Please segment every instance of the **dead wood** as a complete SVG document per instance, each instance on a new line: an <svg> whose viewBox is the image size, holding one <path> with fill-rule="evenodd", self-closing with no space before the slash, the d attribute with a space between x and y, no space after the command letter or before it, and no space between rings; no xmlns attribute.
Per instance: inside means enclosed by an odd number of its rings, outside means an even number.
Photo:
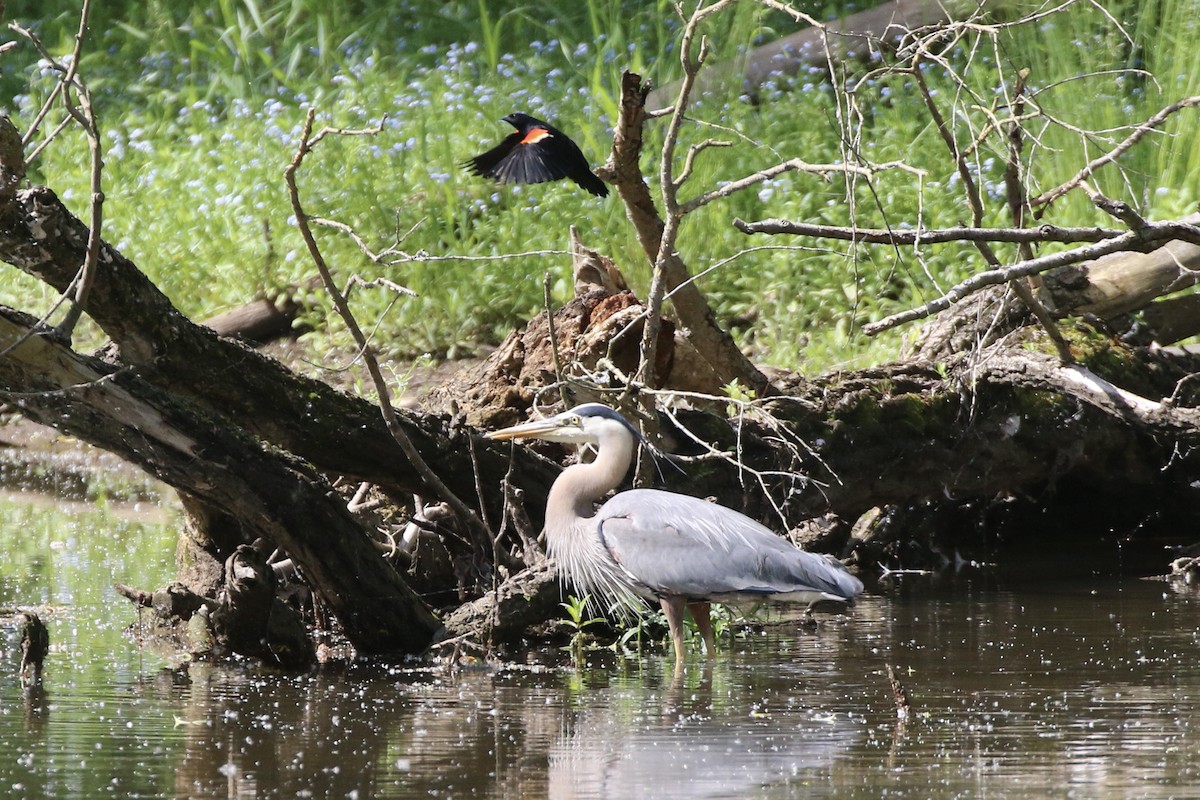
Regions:
<svg viewBox="0 0 1200 800"><path fill-rule="evenodd" d="M221 337L185 318L134 264L105 242L100 250L105 268L97 275L85 309L114 343L103 355L108 361L137 369L142 379L239 422L240 426L332 473L369 481L406 493L432 494L389 435L376 406L325 384L294 373L283 365L237 341ZM82 258L86 230L49 189L36 187L18 193L10 215L0 221L0 258L62 291L73 279ZM401 415L400 421L421 451L427 453L432 466L459 496L474 497L473 471L466 448L450 444L455 435L446 425L430 419L417 420ZM484 468L503 474L506 466L484 449L480 457ZM518 471L533 464L524 461Z"/></svg>
<svg viewBox="0 0 1200 800"><path fill-rule="evenodd" d="M208 617L217 643L237 653L287 668L305 667L316 661L315 649L301 616L277 596L277 579L264 554L253 545L241 545L226 561L223 589Z"/></svg>
<svg viewBox="0 0 1200 800"><path fill-rule="evenodd" d="M536 403L542 409L561 406L556 389L561 386L571 404L603 399L595 391L597 380L606 380L614 388L621 388L620 375L631 375L638 369L646 306L628 289L621 271L610 258L585 246L575 230L571 230L575 298L553 312L553 325L548 323L546 311L541 312L521 330L515 330L484 362L461 369L446 385L434 389L419 404L427 411L462 416L468 425L485 430L510 425L525 420ZM722 389L719 377L679 331L673 320L664 320L659 333L655 371L660 386L680 391L716 394Z"/></svg>
<svg viewBox="0 0 1200 800"><path fill-rule="evenodd" d="M1139 342L1169 345L1200 334L1200 295L1189 294L1164 299L1150 304L1140 309L1140 319L1145 328L1141 336L1137 337Z"/></svg>
<svg viewBox="0 0 1200 800"><path fill-rule="evenodd" d="M178 582L151 592L119 584L113 588L136 605L153 610L156 617L157 638L173 638L190 656L219 657L230 652L289 669L305 668L316 661L315 648L300 613L280 599L276 574L258 547L241 544L225 562L223 588L214 596L203 596Z"/></svg>
<svg viewBox="0 0 1200 800"><path fill-rule="evenodd" d="M49 631L36 613L24 612L19 615L18 630L21 651L20 672L23 687L33 687L41 684L44 661L49 651Z"/></svg>
<svg viewBox="0 0 1200 800"><path fill-rule="evenodd" d="M297 319L305 309L304 299L305 291L299 287L291 286L270 294L257 297L240 306L230 309L199 323L223 337L235 337L256 345L261 345L278 339L294 337L304 332L305 328L297 327Z"/></svg>
<svg viewBox="0 0 1200 800"><path fill-rule="evenodd" d="M958 2L938 2L934 0L892 0L829 22L808 27L756 48L734 62L715 65L701 76L696 90L701 93L728 88L740 77L740 93L755 95L761 86L773 77L796 75L808 66L827 70L834 64L847 60L866 60L881 49L895 47L913 30L936 25L968 13L976 13L982 5L993 11L1005 5L1001 0L987 0L986 4L969 0ZM657 109L670 105L678 92L678 82L673 82L653 91L648 97L648 108Z"/></svg>
<svg viewBox="0 0 1200 800"><path fill-rule="evenodd" d="M383 559L322 476L298 459L268 447L239 428L202 413L153 386L134 373L72 352L61 342L34 331L32 318L6 309L0 315L0 347L8 352L0 362L0 384L24 414L150 469L162 481L237 516L245 530L285 548L322 600L334 612L354 646L367 653L412 653L424 651L441 626L426 606Z"/></svg>
<svg viewBox="0 0 1200 800"><path fill-rule="evenodd" d="M98 259L104 268L97 272L83 308L112 341L103 358L124 367L135 367L143 380L235 421L239 426L330 473L373 482L402 495L433 493L390 435L377 406L300 375L238 341L222 337L186 318L123 254L101 240ZM24 163L0 160L0 188L8 187L8 193L0 196L0 259L62 291L68 289L87 256L88 228L65 208L52 190L38 185L18 192L14 187ZM475 497L474 467L466 447L443 421L412 418L401 414L398 421L432 468L458 497ZM503 475L508 466L499 449L481 448L478 460L484 474ZM520 456L515 471L530 469L546 478L543 465ZM18 134L8 120L0 118L0 144Z"/></svg>
<svg viewBox="0 0 1200 800"><path fill-rule="evenodd" d="M445 625L452 634L469 638L477 642L498 645L510 644L529 635L529 629L557 616L562 595L556 569L551 561L544 561L512 576L493 591L459 607L444 618Z"/></svg>
<svg viewBox="0 0 1200 800"><path fill-rule="evenodd" d="M1147 252L1128 251L1110 254L1090 261L1053 270L1043 275L1044 285L1058 311L1093 315L1104 318L1110 318L1143 308L1160 296L1192 287L1197 283L1200 265L1200 244L1179 240L1174 240ZM1190 224L1200 223L1200 214L1192 214L1179 222ZM1177 339L1158 339L1160 344L1168 344Z"/></svg>
<svg viewBox="0 0 1200 800"><path fill-rule="evenodd" d="M602 168L616 186L644 252L660 277L663 290L669 295L680 325L687 333L688 341L722 386L737 381L743 386L765 394L769 380L738 348L732 337L718 321L707 300L691 278L689 269L673 245L683 213L678 209L668 209L669 215L665 221L656 206L641 172L640 161L646 115L646 100L650 87L639 75L627 71L622 78L621 112L615 131L612 153L609 162Z"/></svg>

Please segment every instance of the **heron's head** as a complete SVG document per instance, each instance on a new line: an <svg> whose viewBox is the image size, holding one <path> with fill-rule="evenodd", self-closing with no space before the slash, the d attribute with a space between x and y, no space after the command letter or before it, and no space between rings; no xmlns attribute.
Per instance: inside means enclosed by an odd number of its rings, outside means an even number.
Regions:
<svg viewBox="0 0 1200 800"><path fill-rule="evenodd" d="M532 421L486 434L487 438L496 440L535 439L571 444L598 443L605 433L620 432L638 441L645 441L640 433L620 414L607 406L595 402L578 406L552 417Z"/></svg>

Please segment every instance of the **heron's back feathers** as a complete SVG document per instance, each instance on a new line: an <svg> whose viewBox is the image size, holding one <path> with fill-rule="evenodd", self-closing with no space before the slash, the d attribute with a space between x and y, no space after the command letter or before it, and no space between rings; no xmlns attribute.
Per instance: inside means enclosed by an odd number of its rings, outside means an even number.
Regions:
<svg viewBox="0 0 1200 800"><path fill-rule="evenodd" d="M682 595L692 599L730 600L775 597L809 602L821 599L850 600L862 592L862 583L834 559L800 550L767 528L734 510L689 496L656 490L640 489L621 492L603 505L594 519L604 548L644 593Z"/></svg>

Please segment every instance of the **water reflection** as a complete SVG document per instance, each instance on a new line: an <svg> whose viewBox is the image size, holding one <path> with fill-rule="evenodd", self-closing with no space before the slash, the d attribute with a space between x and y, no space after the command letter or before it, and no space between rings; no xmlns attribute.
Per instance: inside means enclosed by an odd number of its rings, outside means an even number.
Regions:
<svg viewBox="0 0 1200 800"><path fill-rule="evenodd" d="M676 714L677 700L668 699L661 714L626 720L610 708L586 709L571 721L571 729L549 747L549 797L564 800L638 797L650 786L656 798L698 798L747 797L767 786L792 780L827 783L834 761L864 736L863 726L843 715L812 710L798 712L712 715L706 701L711 685L708 679L690 699L700 707L696 712Z"/></svg>
<svg viewBox="0 0 1200 800"><path fill-rule="evenodd" d="M632 797L649 783L661 798L745 797L769 784L798 779L828 781L835 758L864 738L863 721L807 705L804 698L778 699L779 708L745 706L742 678L719 669L679 684L635 671L621 676L542 670L467 673L450 679L431 673L354 668L347 672L290 677L195 665L157 681L165 705L174 699L182 711L172 723L183 735L172 790L180 797L392 796L606 798Z"/></svg>
<svg viewBox="0 0 1200 800"><path fill-rule="evenodd" d="M863 598L850 613L809 630L793 616L778 616L740 638L724 642L711 670L698 658L676 682L668 648L625 660L601 651L576 670L560 651L532 653L526 665L448 675L422 668L350 665L297 676L246 666L187 665L171 668L121 635L136 613L110 597L112 580L156 586L170 577L173 531L106 519L99 523L33 518L27 510L6 519L0 509L0 607L47 606L52 645L41 694L26 693L18 681L19 649L6 622L0 618L0 796L13 798L178 797L534 798L681 797L778 798L800 796L945 798L1014 795L1102 798L1195 796L1200 793L1200 592L1159 582L1103 579L1015 584L969 575L946 587L906 579L888 594ZM885 674L891 663L913 703L913 716L899 727Z"/></svg>
<svg viewBox="0 0 1200 800"><path fill-rule="evenodd" d="M194 798L265 797L386 797L595 798L640 796L644 786L657 798L832 796L956 797L1016 792L1092 797L1177 796L1200 783L1200 644L1194 621L1200 602L1194 594L1170 594L1165 585L1137 581L1019 592L957 588L953 594L866 598L850 615L811 631L782 616L741 639L727 641L711 670L695 665L676 682L668 649L625 661L601 652L576 671L556 652L536 653L528 666L445 675L427 669L353 665L297 676L248 667L193 664L172 670L134 660L126 650L73 662L63 654L47 668L46 693L40 700L24 695L7 660L0 681L0 787L14 797L172 796ZM914 715L898 727L885 674L891 662L912 698ZM57 622L78 627L77 606Z"/></svg>

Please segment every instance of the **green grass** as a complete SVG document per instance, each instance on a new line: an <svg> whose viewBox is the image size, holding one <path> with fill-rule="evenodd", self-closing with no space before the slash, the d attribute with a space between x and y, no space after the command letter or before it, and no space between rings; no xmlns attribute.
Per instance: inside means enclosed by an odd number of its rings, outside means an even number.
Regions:
<svg viewBox="0 0 1200 800"><path fill-rule="evenodd" d="M97 98L106 154L106 237L122 249L188 314L199 319L237 304L258 291L306 280L315 274L294 228L282 178L307 108L317 107L319 123L357 129L385 120L379 136L325 140L299 178L308 212L351 224L378 250L412 228L401 249L433 257L380 267L367 260L345 236L321 230L321 245L340 278L385 276L421 294L398 302L383 290L356 290L353 308L393 356L453 355L495 342L542 307L542 274L552 272L558 302L570 294L570 259L558 253L489 261L450 259L566 249L568 225L578 226L587 242L614 257L636 289L645 293L649 270L617 198L595 199L569 184L498 188L464 173L460 164L508 133L499 117L516 109L546 116L571 133L595 164L607 157L621 70L638 68L660 85L678 76L678 22L666 2L409 2L390 4L226 0L200 5L157 1L99 5L83 68ZM743 236L728 221L772 216L848 225L851 217L844 183L794 173L709 206L684 222L680 248L694 273L761 244L796 245L795 250L762 250L731 259L699 282L720 314L761 360L806 372L891 359L903 333L870 341L857 332L862 323L918 303L981 267L971 249L943 247L917 262L911 253ZM1159 0L1143 6L1132 48L1086 3L1049 23L1015 30L1001 40L999 69L1008 77L1026 65L1045 109L1079 127L1110 128L1140 121L1168 102L1197 91L1194 6ZM729 95L708 97L691 116L737 130L739 136L701 124L685 128L685 145L711 136L734 139L735 146L705 153L684 198L792 156L821 163L842 158L832 93L819 69L769 84L757 105ZM921 193L908 173L890 171L854 188L858 225L955 225L969 216L943 147L906 80L894 78L861 84L863 157L875 163L899 158L928 172ZM1178 115L1155 140L1097 178L1102 191L1135 202L1151 217L1178 216L1195 205L1195 110ZM47 151L30 176L53 187L79 215L87 216L86 146L79 135L68 135ZM712 26L719 61L757 40L792 30L783 18L743 4ZM26 126L53 81L38 72L30 47L4 55L6 106ZM1067 179L1086 160L1080 136L1054 126L1043 131L1031 162L1038 187ZM8 17L34 24L57 54L69 50L75 26L73 1L10 2ZM989 201L989 222L1003 223L1001 140L984 147L974 165ZM993 99L998 67L990 48L949 53L981 98ZM0 301L37 312L51 300L37 283L17 275L0 288ZM1080 197L1058 203L1046 220L1061 224L1110 224ZM1156 72L1159 85L1130 73L1059 83L1070 75L1132 65ZM653 172L662 130L651 126L643 168ZM927 76L944 102L954 88L932 67ZM964 106L959 122L981 127L986 115ZM311 339L322 350L339 332L322 328ZM1114 4L1115 15L1130 17L1138 3ZM1086 158L1112 144L1087 139Z"/></svg>

